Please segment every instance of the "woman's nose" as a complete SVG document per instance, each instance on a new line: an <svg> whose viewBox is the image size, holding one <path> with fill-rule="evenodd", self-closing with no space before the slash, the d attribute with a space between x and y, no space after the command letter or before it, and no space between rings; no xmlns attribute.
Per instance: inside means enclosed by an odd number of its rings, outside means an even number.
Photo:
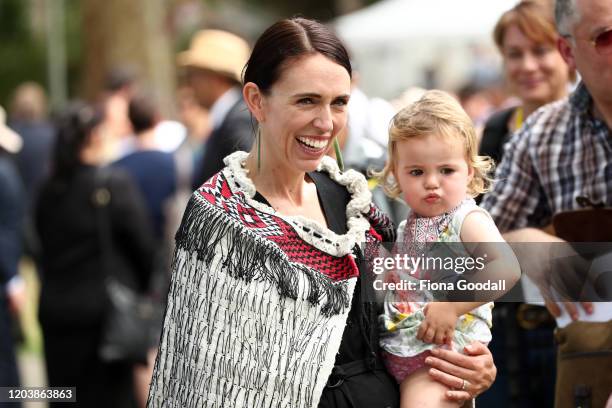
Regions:
<svg viewBox="0 0 612 408"><path fill-rule="evenodd" d="M327 107L323 107L319 112L316 118L314 119L313 124L316 128L320 130L324 133L331 133L333 128L333 124L332 115L330 111Z"/></svg>
<svg viewBox="0 0 612 408"><path fill-rule="evenodd" d="M521 66L523 70L530 70L528 71L536 70L538 66L538 60L536 56L530 53L525 53L523 57L521 62Z"/></svg>

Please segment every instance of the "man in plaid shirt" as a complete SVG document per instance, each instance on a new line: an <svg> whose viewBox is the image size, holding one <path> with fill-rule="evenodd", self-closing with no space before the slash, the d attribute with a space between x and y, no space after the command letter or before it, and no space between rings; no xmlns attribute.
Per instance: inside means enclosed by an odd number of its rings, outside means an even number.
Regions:
<svg viewBox="0 0 612 408"><path fill-rule="evenodd" d="M539 229L551 223L552 216L559 212L581 208L575 198L580 196L587 197L592 203L612 206L612 76L612 2L603 0L558 0L556 14L558 26L562 36L559 41L560 51L570 66L576 68L584 80L568 98L545 106L530 116L523 127L511 139L505 149L504 159L496 174L497 182L492 192L485 197L482 206L489 210L500 230L507 232L506 237L511 241L540 242L557 242L561 240ZM574 304L566 304L568 311L574 319L578 314ZM559 315L560 311L556 305L550 304L552 314Z"/></svg>
<svg viewBox="0 0 612 408"><path fill-rule="evenodd" d="M504 159L496 173L497 183L481 204L490 212L508 242L563 242L540 229L550 224L555 213L582 208L575 198L582 196L588 198L592 203L612 207L612 0L557 0L555 14L558 29L561 37L558 41L560 51L570 68L576 68L583 80L569 97L541 108L529 117L524 126L514 135L505 147ZM550 312L558 318L563 313L558 303L552 302L547 287L540 286ZM581 303L587 314L591 314L595 308L612 308L611 303ZM573 321L578 319L579 311L574 303L564 301L564 307ZM560 396L558 375L556 406L564 406ZM605 333L612 339L612 321L608 321ZM570 397L567 404L575 403L574 397ZM591 331L587 329L584 333L587 337ZM570 396L577 390L571 389Z"/></svg>

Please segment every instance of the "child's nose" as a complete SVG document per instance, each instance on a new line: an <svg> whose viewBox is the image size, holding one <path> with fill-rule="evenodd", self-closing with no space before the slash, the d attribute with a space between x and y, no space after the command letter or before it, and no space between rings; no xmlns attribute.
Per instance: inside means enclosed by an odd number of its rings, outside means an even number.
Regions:
<svg viewBox="0 0 612 408"><path fill-rule="evenodd" d="M431 174L433 175L427 175L425 178L425 188L429 189L433 189L438 187L439 185L436 175Z"/></svg>

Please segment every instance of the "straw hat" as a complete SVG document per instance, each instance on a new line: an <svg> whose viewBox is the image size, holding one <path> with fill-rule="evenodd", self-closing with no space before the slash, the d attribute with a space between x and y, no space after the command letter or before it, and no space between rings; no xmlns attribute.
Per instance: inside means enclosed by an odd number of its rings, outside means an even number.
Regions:
<svg viewBox="0 0 612 408"><path fill-rule="evenodd" d="M6 113L4 109L0 106L0 147L8 152L13 154L18 152L21 150L23 143L22 138L15 132L6 125Z"/></svg>
<svg viewBox="0 0 612 408"><path fill-rule="evenodd" d="M226 31L208 29L199 31L193 37L189 49L179 54L177 59L180 66L187 67L189 66L203 68L226 75L239 82L241 81L241 74L250 54L250 49L246 41L239 37Z"/></svg>

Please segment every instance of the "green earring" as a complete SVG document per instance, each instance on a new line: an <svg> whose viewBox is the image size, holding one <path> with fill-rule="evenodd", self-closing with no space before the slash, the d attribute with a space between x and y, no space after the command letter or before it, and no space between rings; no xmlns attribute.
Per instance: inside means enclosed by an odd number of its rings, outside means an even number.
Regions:
<svg viewBox="0 0 612 408"><path fill-rule="evenodd" d="M258 172L260 171L261 167L261 130L258 126L256 141L257 145L257 168Z"/></svg>
<svg viewBox="0 0 612 408"><path fill-rule="evenodd" d="M343 160L339 144L337 138L334 138L333 145L334 143L334 149L338 166L340 170L340 171L344 171L344 167Z"/></svg>

